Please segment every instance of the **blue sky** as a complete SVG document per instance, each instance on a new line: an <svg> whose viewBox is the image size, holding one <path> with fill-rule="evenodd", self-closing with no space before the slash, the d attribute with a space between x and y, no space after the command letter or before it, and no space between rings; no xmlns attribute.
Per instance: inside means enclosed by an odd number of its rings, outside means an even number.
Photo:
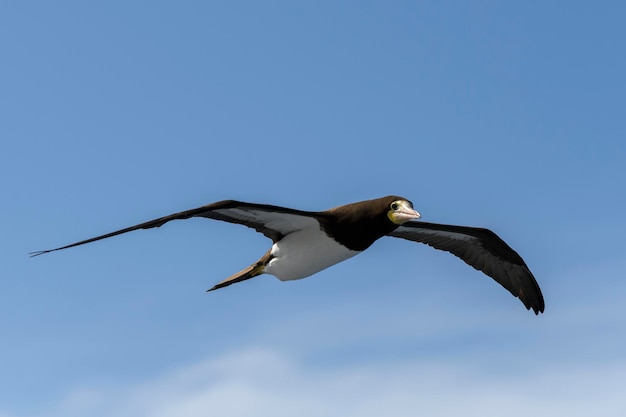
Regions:
<svg viewBox="0 0 626 417"><path fill-rule="evenodd" d="M624 8L623 2L185 2L4 2L0 7L0 178L2 193L0 236L0 417L144 416L404 416L509 415L623 416L626 411L626 301L624 224L626 166ZM259 258L271 242L247 228L198 218L31 259L26 252L60 246L177 211L228 198L315 210L395 193L411 199L426 221L492 228L523 256L543 288L547 312L537 317L490 279L446 253L396 239L383 239L363 254L302 281L283 283L268 275L209 294L203 291Z"/></svg>

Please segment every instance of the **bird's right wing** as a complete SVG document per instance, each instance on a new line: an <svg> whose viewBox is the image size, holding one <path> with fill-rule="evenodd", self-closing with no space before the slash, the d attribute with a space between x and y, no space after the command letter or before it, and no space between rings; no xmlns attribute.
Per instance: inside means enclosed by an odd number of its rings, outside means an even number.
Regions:
<svg viewBox="0 0 626 417"><path fill-rule="evenodd" d="M168 222L174 220L188 219L194 217L203 217L232 223L241 224L254 229L276 242L289 233L309 227L321 227L315 217L319 213L303 211L282 207L262 204L248 203L232 200L225 200L189 210L176 213L102 235L57 248L29 253L32 257L93 242L137 230L159 227Z"/></svg>

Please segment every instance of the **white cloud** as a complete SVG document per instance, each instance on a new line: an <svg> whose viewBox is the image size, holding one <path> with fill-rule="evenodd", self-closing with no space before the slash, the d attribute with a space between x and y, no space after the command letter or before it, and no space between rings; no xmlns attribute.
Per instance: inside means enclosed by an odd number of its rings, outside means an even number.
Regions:
<svg viewBox="0 0 626 417"><path fill-rule="evenodd" d="M499 310L447 310L446 316L426 303L415 306L411 300L370 300L365 304L347 301L334 308L327 307L282 318L231 347L229 351L170 371L161 371L134 382L80 386L69 390L66 396L40 414L0 413L0 417L195 417L204 416L235 417L258 416L284 417L354 416L457 416L461 415L500 416L626 416L626 400L623 393L626 382L626 359L623 355L623 284L613 287L612 296L590 293L582 304L564 287L549 313L536 318L523 309L505 314L493 314ZM573 274L568 283L575 286L587 283L586 273Z"/></svg>
<svg viewBox="0 0 626 417"><path fill-rule="evenodd" d="M603 368L549 368L541 372L506 374L487 373L459 362L444 361L426 362L419 358L330 368L318 367L275 350L258 348L240 351L203 361L168 373L154 379L124 386L81 388L73 391L50 411L37 417L71 417L75 416L108 417L197 417L211 415L223 417L266 416L280 417L359 416L456 416L460 415L507 416L622 416L626 411L626 400L623 396L626 368L626 362Z"/></svg>

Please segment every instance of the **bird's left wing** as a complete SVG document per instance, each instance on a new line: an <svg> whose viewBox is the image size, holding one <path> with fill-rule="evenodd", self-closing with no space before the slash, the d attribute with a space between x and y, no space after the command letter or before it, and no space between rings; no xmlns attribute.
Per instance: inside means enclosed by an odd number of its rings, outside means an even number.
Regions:
<svg viewBox="0 0 626 417"><path fill-rule="evenodd" d="M421 222L406 222L388 235L426 244L434 248L452 253L474 268L483 272L499 283L512 294L520 299L528 310L532 308L536 315L544 310L544 300L539 286L531 272L519 254L515 251L493 232L489 229Z"/></svg>
<svg viewBox="0 0 626 417"><path fill-rule="evenodd" d="M254 229L276 242L289 233L309 227L319 227L319 223L315 217L317 213L297 210L283 207L262 204L248 203L232 200L225 200L189 210L176 213L139 224L120 230L53 249L29 253L32 256L36 256L54 251L70 248L104 239L136 230L159 227L172 220L188 219L194 217L201 217L241 224Z"/></svg>

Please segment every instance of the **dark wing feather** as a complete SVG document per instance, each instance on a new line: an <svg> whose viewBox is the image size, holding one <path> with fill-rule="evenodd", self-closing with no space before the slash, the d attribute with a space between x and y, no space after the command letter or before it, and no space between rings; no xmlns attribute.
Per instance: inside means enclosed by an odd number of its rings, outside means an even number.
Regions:
<svg viewBox="0 0 626 417"><path fill-rule="evenodd" d="M319 225L315 217L317 213L297 210L276 206L241 202L232 200L225 200L189 210L176 213L139 224L120 230L53 249L29 253L32 256L36 256L54 251L65 249L104 239L136 230L159 227L168 222L174 220L188 219L194 217L202 217L245 225L261 233L275 242L291 232L312 226Z"/></svg>
<svg viewBox="0 0 626 417"><path fill-rule="evenodd" d="M402 225L388 235L424 243L434 248L452 253L474 268L483 272L491 277L524 303L527 309L532 309L537 314L544 311L544 300L539 286L531 272L519 254L510 247L493 232L488 229L420 222L409 222Z"/></svg>

